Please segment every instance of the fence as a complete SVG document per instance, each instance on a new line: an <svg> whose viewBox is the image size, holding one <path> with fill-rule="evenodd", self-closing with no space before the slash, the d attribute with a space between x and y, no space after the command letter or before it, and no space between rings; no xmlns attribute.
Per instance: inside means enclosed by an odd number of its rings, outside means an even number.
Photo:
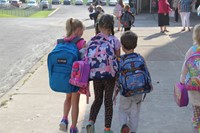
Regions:
<svg viewBox="0 0 200 133"><path fill-rule="evenodd" d="M41 10L41 8L32 7L18 8L11 6L9 7L0 7L0 14L6 14L16 16L23 17L27 17Z"/></svg>

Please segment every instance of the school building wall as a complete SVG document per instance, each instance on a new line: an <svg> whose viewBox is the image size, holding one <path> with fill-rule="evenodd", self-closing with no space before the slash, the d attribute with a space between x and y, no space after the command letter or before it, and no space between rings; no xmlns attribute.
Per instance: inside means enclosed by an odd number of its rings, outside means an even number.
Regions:
<svg viewBox="0 0 200 133"><path fill-rule="evenodd" d="M152 9L153 11L152 6L152 1L154 0L136 0L136 9L137 13L145 12L148 13L146 12L152 13ZM200 0L196 0L196 2L194 6L193 4L192 11L193 12L197 12L197 9L200 4ZM173 2L173 0L168 0L169 4L170 3L172 9L173 7L172 8ZM156 9L158 9L157 7Z"/></svg>

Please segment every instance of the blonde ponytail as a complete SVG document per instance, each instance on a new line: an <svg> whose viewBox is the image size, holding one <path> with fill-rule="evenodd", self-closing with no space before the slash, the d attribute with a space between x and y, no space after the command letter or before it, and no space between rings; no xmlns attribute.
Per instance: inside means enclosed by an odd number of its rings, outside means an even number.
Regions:
<svg viewBox="0 0 200 133"><path fill-rule="evenodd" d="M80 20L71 18L67 20L66 23L66 34L67 32L66 36L68 37L71 36L74 31L78 28L84 28L84 26L82 22Z"/></svg>

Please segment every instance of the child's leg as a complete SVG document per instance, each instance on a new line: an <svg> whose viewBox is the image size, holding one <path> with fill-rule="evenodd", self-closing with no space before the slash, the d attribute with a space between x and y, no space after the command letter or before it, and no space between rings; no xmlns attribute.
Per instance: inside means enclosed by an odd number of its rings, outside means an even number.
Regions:
<svg viewBox="0 0 200 133"><path fill-rule="evenodd" d="M80 95L77 91L76 93L72 93L71 103L72 107L71 113L72 119L72 126L70 127L76 127L77 122L78 118L79 110L79 101Z"/></svg>
<svg viewBox="0 0 200 133"><path fill-rule="evenodd" d="M144 95L136 95L130 98L133 98L131 99L132 101L130 111L128 126L129 126L131 132L136 132L138 127L139 117L140 110L141 106L142 96Z"/></svg>
<svg viewBox="0 0 200 133"><path fill-rule="evenodd" d="M198 129L199 128L200 130L200 106L196 106L195 105L191 106L193 107L194 121Z"/></svg>
<svg viewBox="0 0 200 133"><path fill-rule="evenodd" d="M104 83L105 91L105 97L104 101L105 109L105 128L108 128L108 131L111 126L113 113L113 103L112 99L114 90L115 83L115 79L113 78L114 79L111 79L107 80L109 79L104 80L105 84Z"/></svg>
<svg viewBox="0 0 200 133"><path fill-rule="evenodd" d="M66 98L64 103L64 107L63 118L68 119L68 115L71 107L71 99L72 95L70 94L66 94Z"/></svg>
<svg viewBox="0 0 200 133"><path fill-rule="evenodd" d="M94 91L95 99L91 107L90 111L90 115L89 120L94 122L95 124L96 118L97 116L101 107L103 100L103 93L104 89L103 86L102 81L93 81Z"/></svg>
<svg viewBox="0 0 200 133"><path fill-rule="evenodd" d="M63 116L63 117L59 125L60 126L60 130L66 130L68 127L68 116L71 106L71 96L73 95L69 94L66 94L66 98L64 103Z"/></svg>
<svg viewBox="0 0 200 133"><path fill-rule="evenodd" d="M128 119L129 113L130 115L131 100L130 98L132 97L128 97L120 96L119 107L119 115L120 125L121 127L126 124L127 126Z"/></svg>

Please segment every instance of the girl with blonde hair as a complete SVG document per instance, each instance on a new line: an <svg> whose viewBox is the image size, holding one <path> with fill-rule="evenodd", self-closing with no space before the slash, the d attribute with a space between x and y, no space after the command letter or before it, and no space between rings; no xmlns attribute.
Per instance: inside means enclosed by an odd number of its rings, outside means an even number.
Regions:
<svg viewBox="0 0 200 133"><path fill-rule="evenodd" d="M68 115L71 108L71 119L72 123L70 129L70 133L78 133L78 131L77 126L76 128L78 118L79 110L79 99L80 95L78 92L79 88L75 87L74 88L74 89L67 88L69 93L66 94L66 98L64 102L63 118L62 119L59 126L60 126L60 130L67 130L69 121L68 120ZM83 48L85 47L85 45L86 41L80 37L83 35L84 28L85 29L83 24L80 20L71 18L66 21L66 31L67 33L65 38L64 39L66 42L70 42L71 41L75 38L80 38L76 44L77 47L79 51Z"/></svg>
<svg viewBox="0 0 200 133"><path fill-rule="evenodd" d="M189 58L196 52L199 52L200 50L200 24L199 24L194 27L193 35L194 45L190 47L190 48L187 52L185 57L185 61L183 65L181 74L180 79L180 81L182 84L189 83L188 81L192 81L190 79L193 74L197 75L197 79L199 80L199 79L200 73L195 73L194 74L189 72L190 68L186 66L187 60ZM193 109L193 117L192 119L193 125L196 129L196 133L200 133L200 86L198 83L197 86L194 86L198 88L197 90L189 90L188 92L189 96L189 100L192 105ZM195 63L198 65L198 62ZM194 67L192 66L191 66L192 68ZM199 70L197 71L199 72Z"/></svg>

